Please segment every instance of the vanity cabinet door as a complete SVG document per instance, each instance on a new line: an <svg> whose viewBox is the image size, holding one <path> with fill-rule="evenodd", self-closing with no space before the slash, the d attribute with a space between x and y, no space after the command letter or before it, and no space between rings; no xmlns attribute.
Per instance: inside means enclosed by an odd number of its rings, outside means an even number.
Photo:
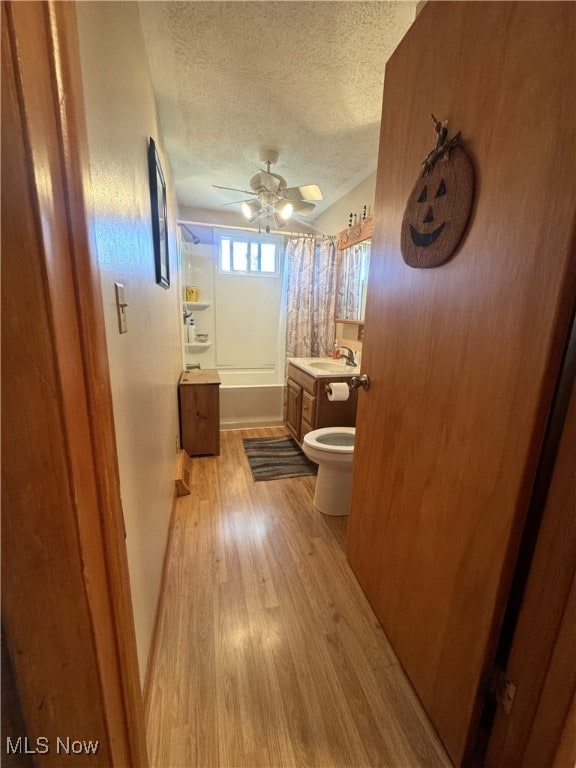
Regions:
<svg viewBox="0 0 576 768"><path fill-rule="evenodd" d="M305 436L307 434L316 428L308 422L302 417L301 425L300 444L302 444Z"/></svg>
<svg viewBox="0 0 576 768"><path fill-rule="evenodd" d="M302 410L302 387L291 379L287 379L287 386L286 422L287 427L298 442L300 439L300 426Z"/></svg>
<svg viewBox="0 0 576 768"><path fill-rule="evenodd" d="M315 427L316 398L307 391L302 391L302 423L306 422L310 425L311 429ZM303 429L301 429L301 440L304 436Z"/></svg>

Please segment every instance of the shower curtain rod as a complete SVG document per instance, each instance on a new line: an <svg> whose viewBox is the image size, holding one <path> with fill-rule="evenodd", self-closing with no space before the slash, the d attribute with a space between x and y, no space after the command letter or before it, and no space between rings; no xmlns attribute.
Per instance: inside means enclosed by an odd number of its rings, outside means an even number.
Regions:
<svg viewBox="0 0 576 768"><path fill-rule="evenodd" d="M186 225L188 225L217 228L229 230L235 230L252 232L260 235L258 228L233 225L228 225L186 220L177 219L177 224L181 225L186 228ZM305 236L314 237L315 239L336 238L336 235L330 235L322 233L316 230L317 234L301 231L297 232L282 230L270 230L270 232L264 234L274 234L294 236Z"/></svg>

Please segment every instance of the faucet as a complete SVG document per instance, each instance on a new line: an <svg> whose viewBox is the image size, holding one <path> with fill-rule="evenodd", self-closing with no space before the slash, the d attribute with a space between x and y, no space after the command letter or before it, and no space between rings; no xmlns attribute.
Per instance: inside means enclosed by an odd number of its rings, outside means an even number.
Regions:
<svg viewBox="0 0 576 768"><path fill-rule="evenodd" d="M344 358L346 361L346 366L356 367L355 352L350 348L345 346L341 346L340 349L348 350L346 354L339 354L337 359Z"/></svg>

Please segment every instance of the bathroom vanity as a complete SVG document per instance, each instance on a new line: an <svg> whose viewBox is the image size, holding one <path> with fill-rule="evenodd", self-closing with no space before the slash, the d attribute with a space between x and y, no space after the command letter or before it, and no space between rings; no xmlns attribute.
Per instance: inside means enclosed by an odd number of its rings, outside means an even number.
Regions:
<svg viewBox="0 0 576 768"><path fill-rule="evenodd" d="M351 377L359 374L359 367L353 368L327 358L289 358L286 403L285 426L300 444L307 432L324 427L335 426L355 426L358 389L351 389L348 400L337 402L328 400L326 385L332 382L347 382Z"/></svg>

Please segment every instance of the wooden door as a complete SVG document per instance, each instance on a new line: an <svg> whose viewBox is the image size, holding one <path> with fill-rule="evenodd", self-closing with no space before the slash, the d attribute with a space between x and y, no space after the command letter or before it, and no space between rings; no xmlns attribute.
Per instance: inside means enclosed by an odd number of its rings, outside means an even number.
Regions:
<svg viewBox="0 0 576 768"><path fill-rule="evenodd" d="M81 763L87 766L148 766L123 524L103 314L95 252L90 249L84 190L89 181L75 14L73 3L2 3L2 10L2 500L2 626L13 698L2 715L11 726L1 750L9 763L23 765L29 755L35 766L65 766Z"/></svg>
<svg viewBox="0 0 576 768"><path fill-rule="evenodd" d="M563 732L576 726L575 713L570 711L576 694L576 667L574 663L574 651L576 647L576 387L572 382L572 389L558 448L521 608L508 657L505 663L506 676L516 687L515 695L510 712L498 707L490 738L486 764L491 768L529 768L533 766L552 766L556 755L561 747ZM556 764L560 767L574 766L576 759L576 739L573 734L563 745L565 760ZM571 360L572 378L576 361L576 343Z"/></svg>
<svg viewBox="0 0 576 768"><path fill-rule="evenodd" d="M372 382L369 391L360 393L347 557L456 766L462 763L474 735L486 670L493 656L574 299L575 288L574 231L576 193L574 104L576 7L567 3L433 3L427 4L387 65L378 167L375 214L362 367ZM435 269L411 269L400 255L400 231L404 208L423 160L436 142L430 113L449 121L449 136L461 130L475 169L476 200L468 230L458 251L448 263Z"/></svg>

